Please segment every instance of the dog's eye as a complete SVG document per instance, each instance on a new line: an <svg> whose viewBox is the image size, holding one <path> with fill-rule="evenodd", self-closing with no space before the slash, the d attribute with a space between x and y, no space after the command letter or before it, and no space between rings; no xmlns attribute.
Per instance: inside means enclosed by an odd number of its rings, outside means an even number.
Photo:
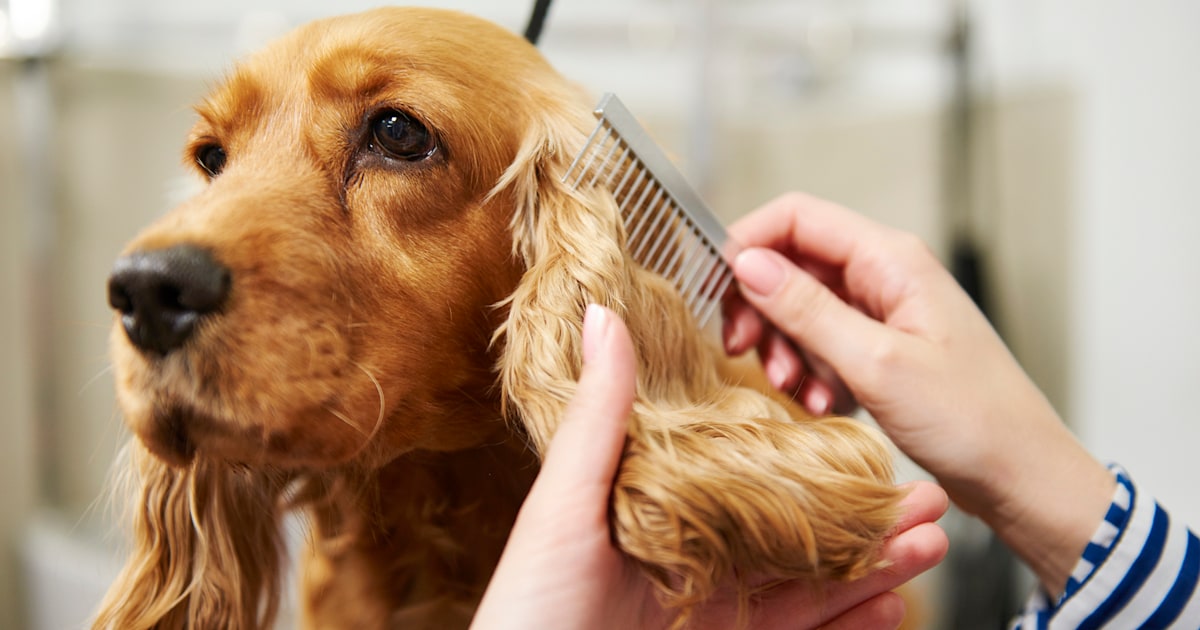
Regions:
<svg viewBox="0 0 1200 630"><path fill-rule="evenodd" d="M205 145L197 150L195 159L198 165L211 176L215 177L221 172L225 165L226 161L226 154L224 149L219 145Z"/></svg>
<svg viewBox="0 0 1200 630"><path fill-rule="evenodd" d="M371 124L371 147L390 157L407 161L414 161L429 157L435 152L436 144L432 136L423 124L404 113L396 110L387 110L373 117Z"/></svg>

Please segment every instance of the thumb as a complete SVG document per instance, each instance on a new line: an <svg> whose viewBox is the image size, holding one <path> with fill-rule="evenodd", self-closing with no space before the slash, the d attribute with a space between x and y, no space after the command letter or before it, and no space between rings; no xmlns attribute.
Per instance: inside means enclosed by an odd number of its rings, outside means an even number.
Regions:
<svg viewBox="0 0 1200 630"><path fill-rule="evenodd" d="M822 359L843 377L851 376L868 364L870 349L877 347L885 330L882 325L844 302L822 283L775 251L763 248L747 248L734 259L733 268L744 298L778 329L807 351Z"/></svg>
<svg viewBox="0 0 1200 630"><path fill-rule="evenodd" d="M582 501L596 506L602 518L624 444L636 387L636 362L632 341L624 323L614 312L592 303L586 311L583 329L583 346L584 364L577 389L548 448L535 492L559 496L587 493L595 496L578 496Z"/></svg>

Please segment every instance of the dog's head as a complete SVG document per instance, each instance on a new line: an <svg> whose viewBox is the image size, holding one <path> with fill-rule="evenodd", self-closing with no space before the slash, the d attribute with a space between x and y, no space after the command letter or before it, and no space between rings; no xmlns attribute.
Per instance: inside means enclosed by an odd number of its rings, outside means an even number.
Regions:
<svg viewBox="0 0 1200 630"><path fill-rule="evenodd" d="M284 466L327 466L352 459L384 461L410 448L453 449L477 443L503 424L495 413L495 353L488 344L504 313L493 307L509 296L524 269L514 252L511 225L521 186L496 187L517 160L544 159L548 130L575 116L586 126L587 104L524 40L494 25L452 12L391 8L309 24L241 64L202 104L185 150L185 162L204 182L202 191L136 237L116 264L108 292L118 316L112 339L119 399L129 425L151 451L169 462L184 463L196 456Z"/></svg>
<svg viewBox="0 0 1200 630"><path fill-rule="evenodd" d="M185 163L202 182L202 190L134 238L118 260L109 282L109 301L116 311L112 342L119 404L137 439L119 473L128 499L134 544L129 561L101 607L97 627L261 627L269 625L279 601L279 517L293 480L334 493L333 475L356 479L410 450L445 451L506 442L497 367L506 351L496 332L504 328L512 295L531 267L532 218L541 188L572 159L591 125L588 98L558 75L531 45L497 25L456 12L391 7L307 24L242 63L201 103L185 149Z"/></svg>

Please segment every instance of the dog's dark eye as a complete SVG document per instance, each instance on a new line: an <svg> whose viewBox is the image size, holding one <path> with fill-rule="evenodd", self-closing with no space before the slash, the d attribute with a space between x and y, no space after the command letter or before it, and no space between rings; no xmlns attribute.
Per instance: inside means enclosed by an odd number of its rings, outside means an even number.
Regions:
<svg viewBox="0 0 1200 630"><path fill-rule="evenodd" d="M414 161L426 158L432 155L437 147L433 137L423 124L404 113L396 110L388 110L376 115L371 122L371 147L393 158L408 161Z"/></svg>
<svg viewBox="0 0 1200 630"><path fill-rule="evenodd" d="M221 172L225 165L226 161L226 154L224 149L219 145L207 145L198 149L196 153L196 163L211 176L215 177Z"/></svg>

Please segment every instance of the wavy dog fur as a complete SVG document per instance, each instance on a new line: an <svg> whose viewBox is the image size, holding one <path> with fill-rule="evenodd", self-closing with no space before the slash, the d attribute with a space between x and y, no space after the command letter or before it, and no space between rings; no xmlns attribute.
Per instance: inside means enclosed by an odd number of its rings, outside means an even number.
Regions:
<svg viewBox="0 0 1200 630"><path fill-rule="evenodd" d="M581 319L588 302L606 305L626 319L639 355L638 392L627 445L613 492L613 527L619 548L639 561L666 604L685 611L708 598L724 580L767 575L782 578L855 579L875 566L875 552L895 517L889 450L875 432L849 418L812 418L791 402L739 385L752 374L733 372L728 359L701 335L686 306L666 281L638 266L626 251L619 212L611 196L603 190L573 191L559 179L577 148L579 129L547 115L499 186L517 188L519 201L513 223L514 241L527 270L509 303L509 316L498 334L505 347L500 366L506 401L542 455L574 390L581 356Z"/></svg>
<svg viewBox="0 0 1200 630"><path fill-rule="evenodd" d="M630 260L614 199L599 188L568 189L558 179L590 130L590 99L563 79L524 40L484 21L444 10L390 8L308 24L242 63L202 104L184 158L206 182L204 190L135 237L124 257L200 251L229 278L221 307L202 313L184 341L151 348L128 333L129 307L119 313L111 336L119 402L135 437L119 467L132 538L128 562L97 613L96 629L268 628L278 617L283 559L279 519L290 509L303 509L310 529L299 602L307 628L461 627L468 624L579 374L582 315L588 302L604 304L626 318L639 355L638 396L612 498L611 519L616 543L656 583L661 601L680 610L679 624L721 584L733 584L745 597L772 578L852 579L877 566L879 548L896 520L899 492L891 485L890 452L878 433L850 419L810 417L769 387L757 369L731 363L700 331L671 287ZM426 154L395 153L396 139L433 144Z"/></svg>

